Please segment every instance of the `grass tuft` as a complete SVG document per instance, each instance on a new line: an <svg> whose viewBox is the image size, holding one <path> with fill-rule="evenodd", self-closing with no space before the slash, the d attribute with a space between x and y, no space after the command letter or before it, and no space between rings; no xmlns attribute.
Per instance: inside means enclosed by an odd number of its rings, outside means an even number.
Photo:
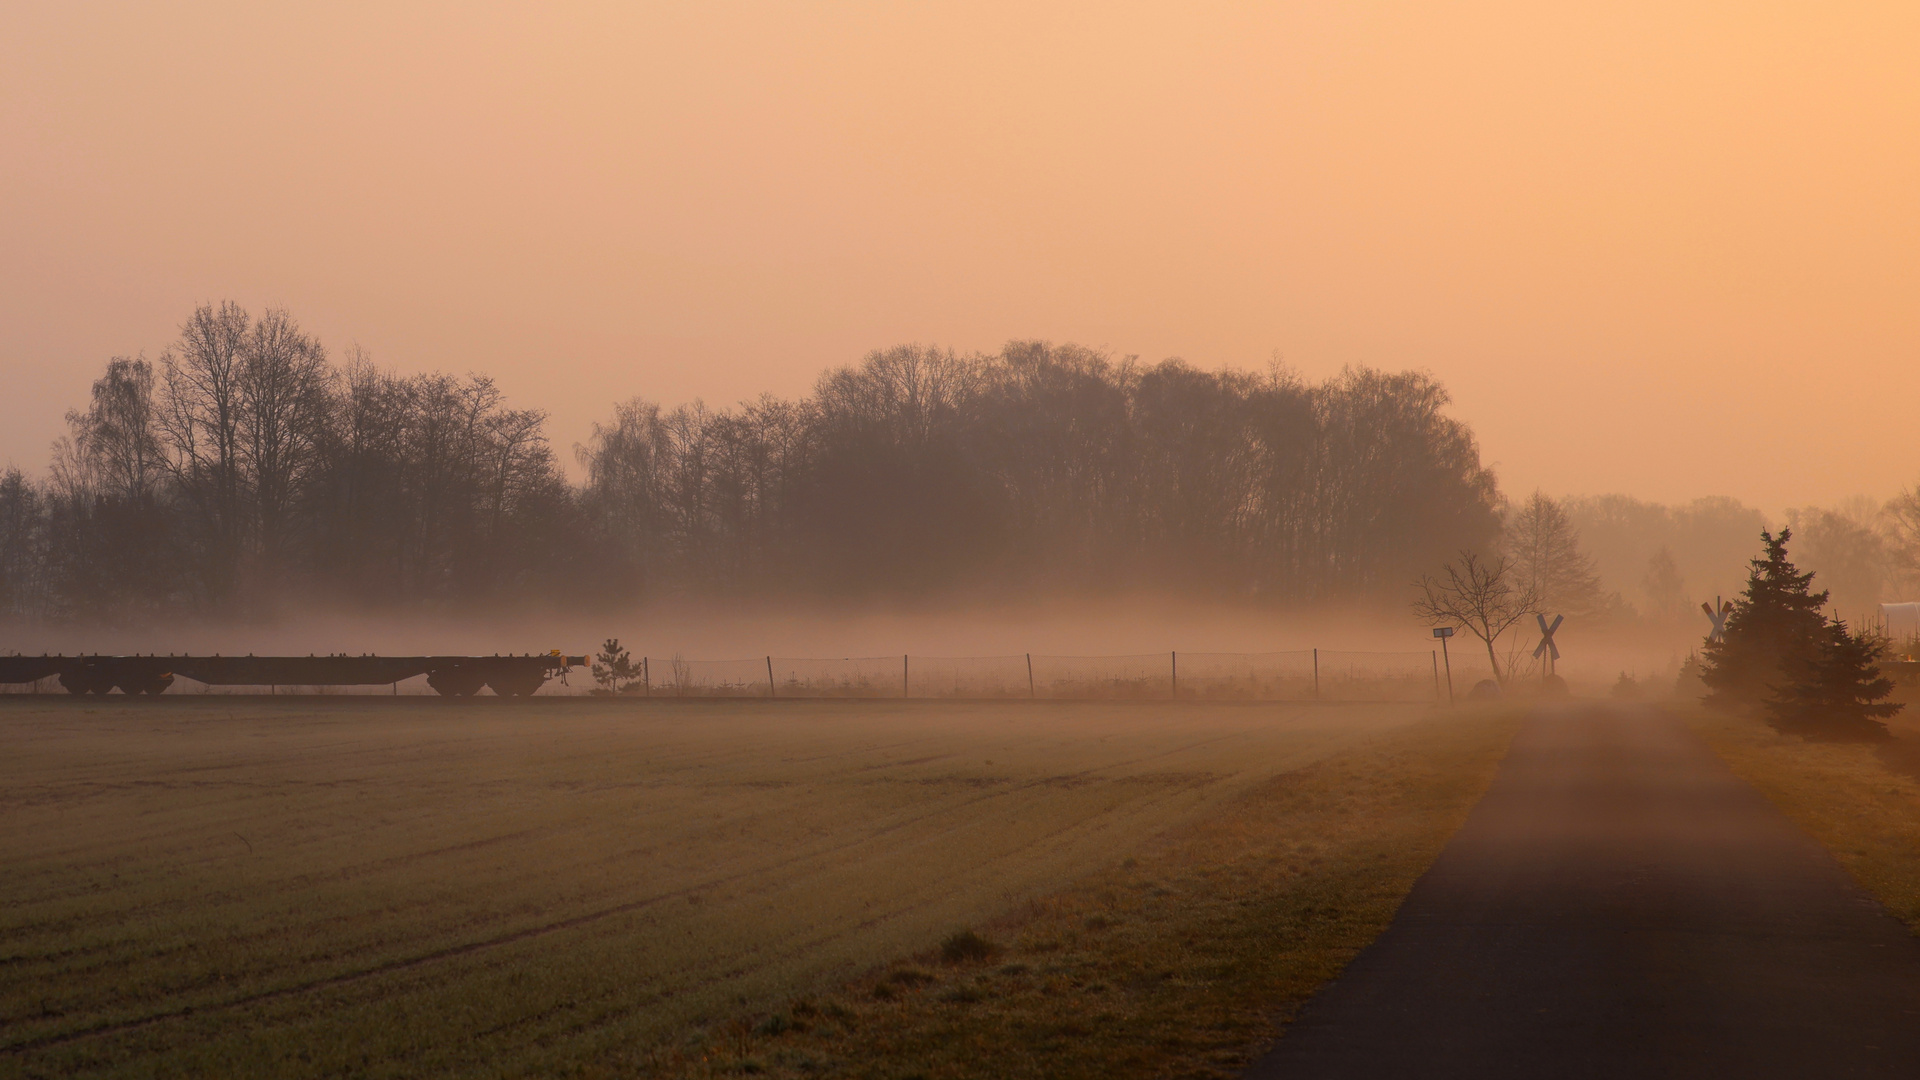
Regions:
<svg viewBox="0 0 1920 1080"><path fill-rule="evenodd" d="M776 1037L794 1028L794 1024L787 1016L777 1013L767 1017L754 1028L756 1034L767 1037Z"/></svg>
<svg viewBox="0 0 1920 1080"><path fill-rule="evenodd" d="M970 929L962 929L948 936L940 945L941 958L950 965L989 959L999 951L997 946Z"/></svg>

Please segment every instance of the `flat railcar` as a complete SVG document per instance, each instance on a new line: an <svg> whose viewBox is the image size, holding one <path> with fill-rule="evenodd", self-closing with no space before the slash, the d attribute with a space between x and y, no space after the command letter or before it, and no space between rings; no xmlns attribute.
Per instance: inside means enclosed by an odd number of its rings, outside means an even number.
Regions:
<svg viewBox="0 0 1920 1080"><path fill-rule="evenodd" d="M549 679L588 664L586 656L569 656L557 651L543 654L476 656L406 656L350 655L268 656L84 655L0 656L0 683L19 684L55 677L70 694L160 694L180 677L215 686L367 686L392 684L424 674L433 689L443 696L467 697L489 687L499 696L528 696L538 691Z"/></svg>

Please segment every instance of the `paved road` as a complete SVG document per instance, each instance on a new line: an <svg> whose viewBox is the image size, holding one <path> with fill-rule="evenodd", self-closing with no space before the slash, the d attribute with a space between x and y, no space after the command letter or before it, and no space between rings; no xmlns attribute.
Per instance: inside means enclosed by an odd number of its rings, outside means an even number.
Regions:
<svg viewBox="0 0 1920 1080"><path fill-rule="evenodd" d="M1654 708L1573 706L1539 713L1523 728L1494 784L1378 941L1312 1001L1274 1050L1248 1073L1250 1080L1399 1077L1550 1078L1601 1077L1920 1077L1920 942L1855 885L1825 850L1724 767L1707 746Z"/></svg>

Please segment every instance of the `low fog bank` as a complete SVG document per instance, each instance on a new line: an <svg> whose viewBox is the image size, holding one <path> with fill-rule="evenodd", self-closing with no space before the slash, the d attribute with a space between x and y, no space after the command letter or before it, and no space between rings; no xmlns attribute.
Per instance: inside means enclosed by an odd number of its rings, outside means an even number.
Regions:
<svg viewBox="0 0 1920 1080"><path fill-rule="evenodd" d="M1920 485L1893 499L1788 509L1782 520L1725 497L1667 506L1618 495L1554 498L1503 493L1443 386L1425 372L1354 368L1315 383L1286 370L1212 372L1066 345L1019 340L990 355L903 345L823 373L810 395L717 408L628 399L574 453L585 478L568 480L539 411L514 408L485 376L397 375L353 350L340 363L285 310L254 315L229 302L196 309L159 359L112 358L41 475L0 471L0 649L23 652L456 653L587 651L616 636L636 655L691 658L1134 654L1319 649L1419 653L1435 645L1413 602L1471 554L1528 613L1498 643L1503 676L1537 676L1535 613L1564 617L1562 673L1578 680L1676 666L1706 630L1699 604L1739 593L1764 527L1791 525L1794 555L1832 595L1831 611L1859 625L1885 601L1920 599ZM1471 672L1491 665L1464 635L1451 651Z"/></svg>
<svg viewBox="0 0 1920 1080"><path fill-rule="evenodd" d="M636 656L735 659L773 654L786 657L1001 656L1030 652L1060 655L1110 655L1167 652L1265 652L1316 648L1379 651L1424 651L1434 644L1430 632L1403 609L1356 606L1281 612L1168 600L1115 598L921 610L796 605L782 602L670 603L611 611L376 616L318 610L255 623L185 621L137 628L91 628L70 625L12 626L0 631L0 649L29 651L328 653L476 653L542 651L589 652L615 637Z"/></svg>
<svg viewBox="0 0 1920 1080"><path fill-rule="evenodd" d="M810 658L1057 656L1282 652L1320 648L1324 653L1391 653L1416 666L1440 648L1427 626L1401 605L1331 605L1281 612L1175 601L1163 597L965 607L936 611L806 608L788 604L661 604L615 612L453 617L429 615L372 617L317 611L246 625L187 621L143 628L9 627L0 630L0 651L296 655L317 654L456 655L535 652L593 653L613 637L637 659L734 660L763 657ZM1661 629L1576 618L1564 623L1555 638L1563 653L1558 669L1577 694L1605 694L1623 672L1649 686L1670 687L1681 663L1700 640L1693 627ZM1539 676L1529 656L1540 636L1531 620L1500 638L1498 651L1518 690ZM1460 692L1492 674L1484 646L1462 634L1448 645L1455 686Z"/></svg>

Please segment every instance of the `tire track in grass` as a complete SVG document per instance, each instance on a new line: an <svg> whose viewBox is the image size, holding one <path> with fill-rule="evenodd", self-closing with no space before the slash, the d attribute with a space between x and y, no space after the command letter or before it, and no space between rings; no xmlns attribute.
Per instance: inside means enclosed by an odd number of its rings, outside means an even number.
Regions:
<svg viewBox="0 0 1920 1080"><path fill-rule="evenodd" d="M854 923L778 944L764 942L730 953L712 955L708 968L716 972L693 981L656 988L642 1001L620 1001L617 990L607 990L568 1002L574 1012L585 1006L597 1006L591 1019L578 1022L549 1038L588 1039L642 1010L671 998L694 998L742 975L771 970L813 954L836 942L871 931L875 927L910 916L931 906L938 898L925 895ZM1073 832L1101 828L1100 822L1112 816L1117 809L1106 809L1051 830L1006 853L1005 858L1054 842ZM1178 786L1156 781L1157 799L1129 801L1126 805L1135 813L1143 813L1158 804L1219 782L1216 776ZM560 1010L550 1010L498 1024L495 1029L501 1031L532 1026L543 1016ZM1245 788L1313 766L1309 761L1277 773L1250 779ZM940 835L930 835L916 841L916 847L939 843ZM954 825L945 832L958 832L975 823Z"/></svg>
<svg viewBox="0 0 1920 1080"><path fill-rule="evenodd" d="M926 821L1009 795L1001 790L972 796L956 804L899 819L848 841L804 855L796 855L764 867L759 867L568 917L355 970L304 981L294 985L250 993L207 1004L188 1004L126 1020L105 1022L84 1028L27 1039L0 1047L0 1053L17 1054L141 1029L163 1022L207 1012L224 1011L325 990L494 949L644 909L664 902L778 872L800 863L829 858ZM1247 732L1236 731L1063 775L1078 778L1158 760L1230 740L1250 738ZM1059 775L1023 782L1012 791L1040 789L1059 781ZM191 986L174 993L191 993Z"/></svg>

